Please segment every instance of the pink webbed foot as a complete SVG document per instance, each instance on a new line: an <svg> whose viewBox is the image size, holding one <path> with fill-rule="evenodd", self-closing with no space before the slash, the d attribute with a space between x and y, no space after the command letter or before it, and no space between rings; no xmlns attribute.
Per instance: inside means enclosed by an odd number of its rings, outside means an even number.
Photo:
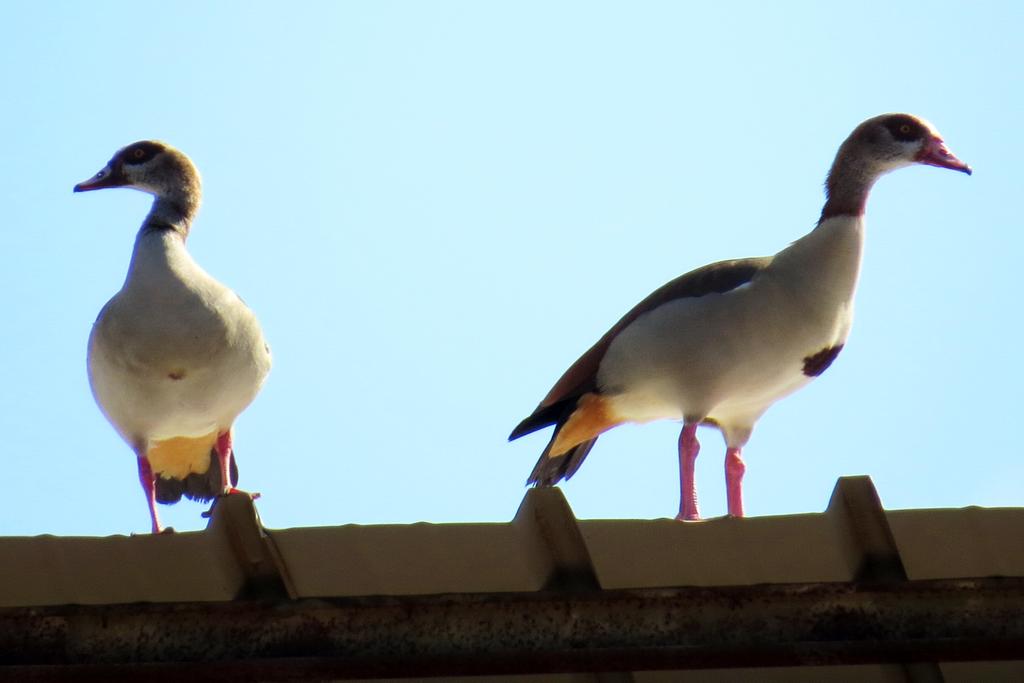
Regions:
<svg viewBox="0 0 1024 683"><path fill-rule="evenodd" d="M697 422L684 424L679 440L680 486L680 503L679 512L675 519L682 521L700 520L694 476L694 464L700 449L699 443L696 437Z"/></svg>
<svg viewBox="0 0 1024 683"><path fill-rule="evenodd" d="M746 468L741 456L741 448L728 448L725 462L728 515L736 517L744 517L742 497L742 480Z"/></svg>

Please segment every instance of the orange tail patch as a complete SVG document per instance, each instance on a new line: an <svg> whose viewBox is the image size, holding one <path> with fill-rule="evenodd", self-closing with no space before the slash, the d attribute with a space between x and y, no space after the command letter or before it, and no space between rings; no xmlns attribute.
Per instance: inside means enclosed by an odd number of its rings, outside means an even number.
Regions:
<svg viewBox="0 0 1024 683"><path fill-rule="evenodd" d="M209 469L211 459L210 455L219 434L215 431L200 437L177 437L150 443L146 456L155 475L183 479L191 473L202 474Z"/></svg>
<svg viewBox="0 0 1024 683"><path fill-rule="evenodd" d="M604 432L624 422L613 414L608 400L598 394L592 393L586 393L579 399L576 409L558 431L548 453L548 457L556 457L562 455L581 443L592 439Z"/></svg>

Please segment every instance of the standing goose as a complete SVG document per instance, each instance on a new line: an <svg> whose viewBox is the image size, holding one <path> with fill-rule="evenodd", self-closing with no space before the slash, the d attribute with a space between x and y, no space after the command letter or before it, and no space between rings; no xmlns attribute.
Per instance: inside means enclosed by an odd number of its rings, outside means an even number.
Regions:
<svg viewBox="0 0 1024 683"><path fill-rule="evenodd" d="M74 187L75 193L113 187L130 187L154 195L154 203L137 234L127 275L121 290L102 308L91 332L88 349L88 373L93 394L103 413L137 456L139 478L147 499L154 534L162 531L155 503L175 503L182 497L205 501L232 490L238 476L232 445L232 423L257 395L272 363L257 318L235 293L211 277L191 257L184 246L200 203L200 176L188 156L163 143L143 140L121 149L98 174Z"/></svg>
<svg viewBox="0 0 1024 683"><path fill-rule="evenodd" d="M774 402L800 388L825 371L841 351L850 329L865 227L864 212L870 190L879 176L906 165L923 164L970 173L971 169L948 150L933 125L909 114L884 114L861 123L840 147L826 182L827 199L815 229L774 256L723 261L699 268L664 285L634 307L564 373L535 411L513 430L510 441L553 424L553 435L528 479L528 484L551 486L574 475L600 434L623 423L666 419L683 420L678 446L680 466L680 520L699 520L693 468L700 447L695 434L699 424L715 426L722 432L727 446L725 464L728 514L743 516L741 481L746 468L740 456L757 420Z"/></svg>

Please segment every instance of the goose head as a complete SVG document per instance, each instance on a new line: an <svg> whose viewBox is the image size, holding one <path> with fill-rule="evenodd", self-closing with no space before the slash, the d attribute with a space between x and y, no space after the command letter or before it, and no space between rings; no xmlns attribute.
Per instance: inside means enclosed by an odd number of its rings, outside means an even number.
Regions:
<svg viewBox="0 0 1024 683"><path fill-rule="evenodd" d="M193 214L198 206L201 189L200 176L192 161L185 154L165 143L147 140L133 143L119 150L102 169L90 178L74 186L75 193L115 187L129 187L154 195L158 200L165 200L169 203L178 206L183 214Z"/></svg>
<svg viewBox="0 0 1024 683"><path fill-rule="evenodd" d="M868 194L873 184L880 176L897 169L916 164L922 164L959 171L971 175L972 169L950 152L934 126L919 117L903 113L890 113L871 118L858 125L840 147L826 182L827 201L821 219L837 215L863 215Z"/></svg>
<svg viewBox="0 0 1024 683"><path fill-rule="evenodd" d="M869 119L858 126L840 148L838 157L850 156L856 157L873 171L879 174L913 164L922 164L945 168L971 174L972 169L950 152L935 127L923 119L909 114L895 113L882 115Z"/></svg>

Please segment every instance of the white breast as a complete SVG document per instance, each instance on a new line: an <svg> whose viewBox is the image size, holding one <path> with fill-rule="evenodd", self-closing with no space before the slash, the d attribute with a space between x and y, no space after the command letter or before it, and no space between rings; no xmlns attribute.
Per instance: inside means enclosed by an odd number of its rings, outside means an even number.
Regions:
<svg viewBox="0 0 1024 683"><path fill-rule="evenodd" d="M142 442L179 436L197 437L229 428L236 416L253 400L270 368L270 357L256 318L233 292L216 281L193 262L177 235L151 235L138 240L126 284L101 311L90 336L88 361L90 382L98 404L118 431L134 447Z"/></svg>

